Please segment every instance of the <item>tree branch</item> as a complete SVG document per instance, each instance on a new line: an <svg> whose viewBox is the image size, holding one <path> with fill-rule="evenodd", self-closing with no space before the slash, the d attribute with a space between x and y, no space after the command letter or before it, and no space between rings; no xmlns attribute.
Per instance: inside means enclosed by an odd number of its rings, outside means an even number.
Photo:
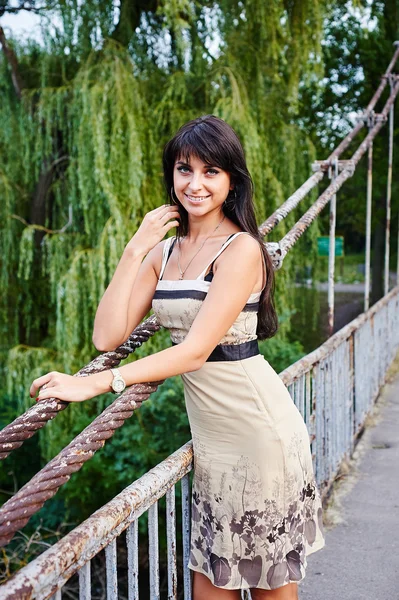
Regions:
<svg viewBox="0 0 399 600"><path fill-rule="evenodd" d="M24 84L19 72L18 60L16 55L14 51L8 44L3 28L0 25L0 43L3 49L3 51L10 66L11 70L11 75L14 88L17 95L20 100L24 86Z"/></svg>
<svg viewBox="0 0 399 600"><path fill-rule="evenodd" d="M110 37L126 47L127 47L137 27L139 26L142 13L151 12L155 12L158 4L158 0L135 0L134 2L131 0L121 0L120 5L120 14L118 23L117 23L113 32Z"/></svg>
<svg viewBox="0 0 399 600"><path fill-rule="evenodd" d="M41 6L35 6L35 2L30 2L26 3L22 2L17 6L2 6L0 9L0 18L4 13L15 14L22 10L39 14L44 11L52 10L56 6L56 2L45 4Z"/></svg>

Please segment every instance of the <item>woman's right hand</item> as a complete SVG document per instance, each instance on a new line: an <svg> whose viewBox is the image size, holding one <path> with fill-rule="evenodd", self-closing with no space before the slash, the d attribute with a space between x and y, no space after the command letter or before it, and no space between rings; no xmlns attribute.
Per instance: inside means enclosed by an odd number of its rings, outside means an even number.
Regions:
<svg viewBox="0 0 399 600"><path fill-rule="evenodd" d="M129 251L132 250L140 254L146 254L161 241L169 230L179 225L180 214L177 205L166 204L151 211L146 214L140 226L137 231L128 243L125 250Z"/></svg>

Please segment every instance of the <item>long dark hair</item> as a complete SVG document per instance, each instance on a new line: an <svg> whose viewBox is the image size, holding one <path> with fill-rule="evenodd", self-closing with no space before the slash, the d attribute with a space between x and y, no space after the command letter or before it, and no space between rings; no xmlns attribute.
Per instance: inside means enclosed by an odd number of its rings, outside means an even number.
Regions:
<svg viewBox="0 0 399 600"><path fill-rule="evenodd" d="M176 160L183 158L189 163L190 156L195 156L205 163L214 165L229 173L234 187L229 193L223 205L223 213L242 230L249 233L258 241L264 256L266 267L266 285L261 295L258 316L257 335L259 339L265 339L273 336L277 332L278 322L274 306L274 273L271 259L267 251L257 226L253 201L253 183L247 168L243 149L240 141L234 130L224 120L212 115L206 115L191 121L182 126L174 137L166 144L163 154L163 161L164 179L168 195L172 204L178 204L180 209L180 224L177 229L177 237L187 235L189 226L188 213L177 199L173 189L173 173Z"/></svg>

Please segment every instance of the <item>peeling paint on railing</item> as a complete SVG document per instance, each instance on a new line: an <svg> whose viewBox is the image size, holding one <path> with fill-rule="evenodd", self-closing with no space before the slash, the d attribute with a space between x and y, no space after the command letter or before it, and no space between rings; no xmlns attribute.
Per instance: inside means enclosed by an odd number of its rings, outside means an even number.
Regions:
<svg viewBox="0 0 399 600"><path fill-rule="evenodd" d="M290 392L308 427L317 480L323 494L327 493L343 459L351 455L357 437L385 379L387 371L399 347L399 287L395 287L389 294L326 341L323 345L282 372L280 376ZM75 572L79 571L81 600L90 600L90 560L104 548L108 548L106 566L108 598L117 598L116 538L127 528L129 600L138 600L138 535L137 520L148 508L153 513L149 523L151 598L159 598L159 570L157 531L157 500L167 494L168 584L168 600L177 597L175 522L174 511L174 486L180 479L182 483L182 507L183 561L187 566L190 540L190 503L189 474L193 460L192 444L189 442L134 483L51 548L18 572L12 579L0 588L0 598L6 600L45 599L54 594ZM184 600L191 600L191 582L190 571L186 566L183 575Z"/></svg>

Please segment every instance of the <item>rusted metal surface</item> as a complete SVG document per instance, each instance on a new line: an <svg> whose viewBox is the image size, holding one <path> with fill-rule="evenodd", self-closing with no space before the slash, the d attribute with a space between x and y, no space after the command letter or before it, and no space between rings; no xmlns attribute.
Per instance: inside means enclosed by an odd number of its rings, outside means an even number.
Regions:
<svg viewBox="0 0 399 600"><path fill-rule="evenodd" d="M281 373L280 377L289 388L295 403L304 416L309 432L317 480L323 493L327 490L343 458L352 452L354 436L359 432L385 378L387 370L399 346L399 286L333 336L319 348ZM191 592L190 572L187 567L190 538L190 505L189 472L193 461L192 445L189 443L126 489L114 499L54 546L24 568L2 587L4 599L47 598L59 588L81 567L114 539L161 497L180 479L182 486L184 586L185 598L189 600ZM134 566L137 578L138 560L131 561Z"/></svg>
<svg viewBox="0 0 399 600"><path fill-rule="evenodd" d="M350 160L350 162L327 188L319 197L315 202L297 222L294 226L284 237L280 242L280 246L282 250L288 252L320 213L326 205L342 186L345 181L353 175L353 170L357 165L380 130L384 123L383 119L378 121L371 129ZM399 91L399 83L396 83L393 87L390 95L381 114L384 118L387 116L391 107L392 106Z"/></svg>
<svg viewBox="0 0 399 600"><path fill-rule="evenodd" d="M138 519L136 518L128 527L126 533L127 556L128 572L128 600L139 600L139 596L138 573L139 569L138 564Z"/></svg>
<svg viewBox="0 0 399 600"><path fill-rule="evenodd" d="M336 219L336 194L333 194L330 203L330 220L329 243L328 270L328 332L330 336L333 334L334 326L334 292L335 270L335 241ZM338 174L338 159L335 159L334 165L330 169L330 178L334 181Z"/></svg>
<svg viewBox="0 0 399 600"><path fill-rule="evenodd" d="M187 567L189 559L190 549L190 532L191 528L190 517L190 489L189 474L187 473L182 479L181 483L182 497L182 521L183 543L183 578L184 600L191 600L191 572Z"/></svg>
<svg viewBox="0 0 399 600"><path fill-rule="evenodd" d="M5 458L15 449L20 447L26 440L30 438L49 421L53 419L58 413L66 408L69 403L54 399L50 399L39 402L0 431L0 460ZM160 327L153 315L141 324L133 331L128 340L114 351L105 353L97 357L79 371L75 376L87 376L116 366L124 359L144 342L148 340Z"/></svg>
<svg viewBox="0 0 399 600"><path fill-rule="evenodd" d="M328 355L343 342L347 340L364 322L374 319L376 314L393 300L397 303L399 302L399 287L395 287L390 292L371 307L367 312L360 315L337 332L319 347L284 370L280 373L280 377L285 385L288 387L294 383L294 381L304 373L310 371L312 367L316 365ZM395 335L388 336L392 339L396 337L396 333Z"/></svg>
<svg viewBox="0 0 399 600"><path fill-rule="evenodd" d="M264 236L274 229L299 203L312 189L314 189L323 178L324 174L322 172L318 172L311 175L303 185L297 190L269 217L264 222L259 228L260 233Z"/></svg>
<svg viewBox="0 0 399 600"><path fill-rule="evenodd" d="M370 285L370 267L371 245L371 222L372 200L372 177L373 155L373 143L371 143L368 149L367 185L366 215L366 230L365 253L365 278L364 301L364 311L367 311L369 307Z"/></svg>
<svg viewBox="0 0 399 600"><path fill-rule="evenodd" d="M166 492L166 512L167 534L167 554L168 576L168 600L177 600L177 568L176 545L176 523L175 500L175 488L173 487Z"/></svg>
<svg viewBox="0 0 399 600"><path fill-rule="evenodd" d="M267 242L265 245L267 249L268 253L271 258L274 270L278 270L282 267L283 261L286 255L286 251L281 247L279 242Z"/></svg>
<svg viewBox="0 0 399 600"><path fill-rule="evenodd" d="M366 108L362 114L367 118L373 110L381 96L387 84L388 78L392 71L399 57L399 47L397 47L384 75L382 76L380 84ZM346 149L360 130L362 129L364 122L359 122L352 130L342 141L329 157L330 161L331 161L340 156Z"/></svg>
<svg viewBox="0 0 399 600"><path fill-rule="evenodd" d="M342 460L352 454L355 439L364 426L365 420L385 380L387 371L399 348L399 288L397 287L366 312L336 334L319 348L281 373L280 376L288 388L296 405L302 414L307 425L315 461L315 475L323 496L325 496L339 469ZM309 411L312 398L312 412ZM309 384L304 386L308 377Z"/></svg>
<svg viewBox="0 0 399 600"><path fill-rule="evenodd" d="M118 600L118 587L117 564L117 554L116 539L114 539L105 547L106 567L106 574L107 596L107 600Z"/></svg>
<svg viewBox="0 0 399 600"><path fill-rule="evenodd" d="M35 598L41 600L49 597L89 560L90 560L144 513L152 504L165 495L167 490L177 482L183 479L192 468L193 454L192 443L188 442L161 463L146 473L142 477L126 488L112 500L97 511L80 525L33 561L24 567L1 588L1 600L26 600Z"/></svg>
<svg viewBox="0 0 399 600"><path fill-rule="evenodd" d="M363 127L369 118L373 111L386 86L390 76L399 56L399 46L395 52L391 61L385 73L382 77L378 88L367 106L363 112L358 122L325 161L316 161L315 165L320 162L320 166L315 173L278 208L259 228L260 232L264 236L271 232L292 210L296 208L299 203L322 180L328 167L334 163L348 147L353 140Z"/></svg>
<svg viewBox="0 0 399 600"><path fill-rule="evenodd" d="M386 199L386 219L385 242L384 281L384 294L387 294L389 289L389 266L390 244L390 235L391 213L391 201L392 179L393 144L394 118L394 105L392 105L389 112L389 137L388 160L387 190Z"/></svg>
<svg viewBox="0 0 399 600"><path fill-rule="evenodd" d="M148 510L148 525L149 547L149 560L150 582L150 600L160 600L159 575L159 554L158 531L158 503L156 502L150 506Z"/></svg>
<svg viewBox="0 0 399 600"><path fill-rule="evenodd" d="M89 560L79 571L79 600L91 600L91 563Z"/></svg>
<svg viewBox="0 0 399 600"><path fill-rule="evenodd" d="M22 528L29 521L30 517L38 511L48 499L55 495L59 488L70 479L71 474L79 470L87 460L91 458L96 451L104 445L106 440L112 437L116 429L122 426L125 420L131 416L136 408L155 390L160 382L156 382L149 384L137 384L130 387L108 407L66 447L12 497L3 506L0 510L0 546L7 544L18 530Z"/></svg>
<svg viewBox="0 0 399 600"><path fill-rule="evenodd" d="M137 519L145 510L149 510L150 592L152 600L159 599L159 576L157 499L167 492L168 564L168 598L177 598L176 553L173 486L180 478L182 485L184 585L184 600L191 599L191 574L188 568L190 520L190 489L188 472L192 466L192 447L184 447L144 476L53 547L22 570L2 588L6 598L60 598L62 585L80 568L80 599L90 598L90 559L106 547L107 598L118 598L116 538L127 527L129 599L138 598L138 538ZM344 456L352 451L354 438L363 426L365 418L385 378L387 369L399 344L399 294L397 287L373 307L332 337L318 349L280 374L308 427L317 480L323 492L329 487ZM369 150L369 171L371 171L373 140L390 115L389 162L387 192L387 250L385 256L385 281L387 286L389 271L389 234L392 168L393 130L393 103L399 91L399 77L390 72L399 55L398 47L379 88L364 112L358 124L326 161L316 161L316 171L259 229L263 235L269 233L322 179L326 171L334 165L334 178L329 186L280 243L266 244L275 269L280 268L285 255L330 200L331 206L329 277L329 325L333 326L333 291L334 273L335 211L334 199L337 191L352 174L362 156ZM131 387L10 500L0 510L0 542L3 546L29 519L105 442L158 385L154 383ZM7 455L69 404L49 399L35 406L0 433L0 458ZM99 357L77 374L82 376L115 366L159 328L153 316L135 330L127 343L112 352ZM350 160L337 160L366 121L370 131ZM180 469L177 479L173 468L164 478L162 472L153 488L147 478L168 461ZM373 110L388 80L391 87L391 93L381 114L376 115ZM133 487L134 507L123 494ZM371 172L367 196L371 206ZM123 511L123 506L131 506L128 516ZM143 485L144 495L140 496L138 486Z"/></svg>
<svg viewBox="0 0 399 600"><path fill-rule="evenodd" d="M397 258L396 275L396 285L399 285L399 233L398 233L397 246ZM399 214L398 216L398 232L399 232Z"/></svg>

